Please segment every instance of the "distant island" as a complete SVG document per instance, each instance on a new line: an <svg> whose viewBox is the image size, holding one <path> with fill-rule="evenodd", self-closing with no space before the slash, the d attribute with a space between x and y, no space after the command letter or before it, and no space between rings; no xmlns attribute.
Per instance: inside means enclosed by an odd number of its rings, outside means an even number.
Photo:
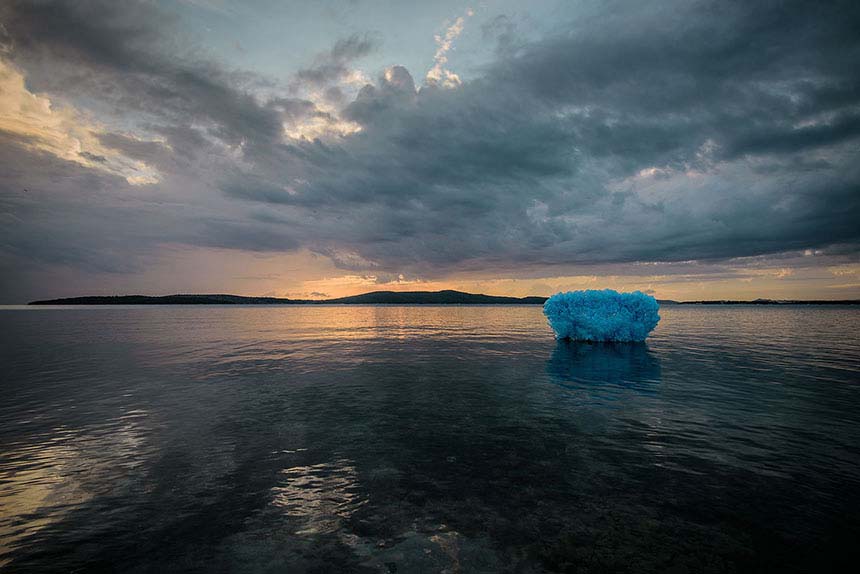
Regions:
<svg viewBox="0 0 860 574"><path fill-rule="evenodd" d="M161 296L128 295L114 296L89 296L33 301L28 305L323 305L340 304L443 305L543 305L547 298L542 296L512 297L475 294L451 290L437 291L375 291L353 296L321 300L313 299L294 299L271 297L251 297L223 294L180 294ZM751 301L721 300L680 302L669 300L657 300L662 305L817 305L860 304L860 300L784 300L756 299Z"/></svg>
<svg viewBox="0 0 860 574"><path fill-rule="evenodd" d="M295 299L271 297L251 297L223 294L181 294L162 296L127 295L121 296L89 296L38 301L32 302L28 305L191 305L199 304L208 305L307 305L330 304L429 304L433 305L444 304L462 305L479 304L543 304L547 297L514 297L474 294L451 290L443 291L413 291L407 292L385 291L376 291L353 296L329 299Z"/></svg>

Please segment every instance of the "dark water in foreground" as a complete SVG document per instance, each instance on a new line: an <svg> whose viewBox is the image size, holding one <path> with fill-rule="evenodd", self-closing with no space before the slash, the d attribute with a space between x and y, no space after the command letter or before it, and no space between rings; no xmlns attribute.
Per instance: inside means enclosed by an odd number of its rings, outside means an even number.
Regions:
<svg viewBox="0 0 860 574"><path fill-rule="evenodd" d="M635 572L828 571L844 558L857 558L860 526L860 309L844 307L663 307L661 324L646 345L594 345L555 343L538 307L154 307L0 310L0 570L42 572Z"/></svg>

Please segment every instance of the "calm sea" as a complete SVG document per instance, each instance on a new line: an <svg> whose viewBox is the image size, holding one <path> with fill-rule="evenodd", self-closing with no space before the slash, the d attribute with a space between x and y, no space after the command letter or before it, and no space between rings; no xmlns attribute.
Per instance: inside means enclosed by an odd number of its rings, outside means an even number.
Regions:
<svg viewBox="0 0 860 574"><path fill-rule="evenodd" d="M643 572L823 572L858 554L860 518L860 307L663 307L661 323L646 344L596 345L555 342L538 306L429 307L377 306L283 307L188 307L0 309L0 570L11 572Z"/></svg>

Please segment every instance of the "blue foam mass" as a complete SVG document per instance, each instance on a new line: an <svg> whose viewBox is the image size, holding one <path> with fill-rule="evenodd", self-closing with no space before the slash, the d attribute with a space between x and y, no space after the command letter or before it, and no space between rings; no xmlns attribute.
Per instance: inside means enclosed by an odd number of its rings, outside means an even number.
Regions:
<svg viewBox="0 0 860 574"><path fill-rule="evenodd" d="M567 339L583 341L617 341L622 342L643 341L656 326L660 318L658 312L659 306L655 298L639 291L628 293L622 293L609 289L603 290L583 290L555 294L546 301L543 310L557 339Z"/></svg>

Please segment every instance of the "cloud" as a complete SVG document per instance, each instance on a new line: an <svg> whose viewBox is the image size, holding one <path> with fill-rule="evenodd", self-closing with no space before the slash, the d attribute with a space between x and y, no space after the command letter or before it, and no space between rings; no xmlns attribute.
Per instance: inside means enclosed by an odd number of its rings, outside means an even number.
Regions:
<svg viewBox="0 0 860 574"><path fill-rule="evenodd" d="M298 140L314 140L323 138L340 137L356 133L361 130L360 124L339 117L337 106L343 105L347 92L355 93L357 89L368 83L369 79L362 71L352 67L354 61L372 53L379 45L379 39L369 34L355 35L337 40L331 49L317 56L313 66L301 69L295 74L290 86L291 92L304 94L304 103L309 105L301 117L291 117L292 121L285 125L285 134L290 138Z"/></svg>
<svg viewBox="0 0 860 574"><path fill-rule="evenodd" d="M461 79L447 69L447 56L466 19L455 20L438 39L432 78L419 88L405 66L390 65L374 79L352 84L353 62L380 48L378 37L358 34L336 41L298 74L299 84L282 86L252 72L231 70L180 43L182 23L150 3L80 2L12 2L3 3L0 14L6 28L4 98L18 97L2 131L3 188L1 250L17 259L124 270L164 243L274 252L303 248L319 253L358 278L440 277L476 273L560 276L572 267L691 262L701 267L723 260L808 251L856 260L860 241L860 138L859 9L851 2L758 4L582 2L558 16L557 32L516 39L510 21L492 16L486 29L508 47L490 48L485 64ZM157 185L131 186L132 169L144 165L158 175ZM24 188L37 188L38 200L21 194Z"/></svg>
<svg viewBox="0 0 860 574"><path fill-rule="evenodd" d="M281 133L281 122L276 110L260 104L252 94L239 86L248 74L232 73L211 61L197 58L191 50L177 45L168 34L175 31L176 19L147 2L115 2L104 0L26 2L12 0L0 6L0 17L8 33L9 54L13 61L28 72L27 80L41 91L65 94L69 97L101 102L102 106L122 115L126 120L144 117L172 124L195 122L206 126L210 134L232 145L248 141L267 143L277 141Z"/></svg>
<svg viewBox="0 0 860 574"><path fill-rule="evenodd" d="M846 21L857 16L848 5L816 10L815 19L806 4L792 4L768 13L756 7L736 6L716 24L706 11L667 2L662 10L602 12L600 6L569 33L540 40L495 63L481 76L453 92L424 91L399 97L382 78L375 87L364 89L344 113L363 125L362 135L329 152L336 169L313 180L287 202L317 208L353 206L349 230L319 226L316 238L355 243L366 258L397 269L439 270L505 262L510 266L659 260L720 259L856 241L860 174L851 158L859 149L850 118L857 106L857 75L845 55L859 49ZM670 28L664 21L668 13L678 13Z"/></svg>
<svg viewBox="0 0 860 574"><path fill-rule="evenodd" d="M46 96L32 93L26 88L23 73L0 58L0 130L23 147L49 153L66 160L123 177L131 184L150 184L158 181L157 172L142 161L136 161L104 146L99 139L98 133L101 128L93 123L72 107L58 105Z"/></svg>
<svg viewBox="0 0 860 574"><path fill-rule="evenodd" d="M359 72L351 68L350 64L354 61L368 55L378 47L379 39L367 34L363 35L354 35L338 40L329 51L318 56L314 65L310 67L301 69L296 73L294 87L298 88L302 84L307 84L314 87L326 87L333 83L366 83L366 78Z"/></svg>
<svg viewBox="0 0 860 574"><path fill-rule="evenodd" d="M497 53L503 57L513 55L515 51L523 46L523 40L519 37L518 32L517 25L512 18L505 14L501 14L492 18L481 26L482 36L485 41L493 41L496 45L495 49Z"/></svg>
<svg viewBox="0 0 860 574"><path fill-rule="evenodd" d="M464 28L466 18L474 15L473 11L469 8L464 16L459 16L455 21L446 28L444 34L440 34L435 36L437 48L434 58L434 66L425 74L425 81L427 85L434 86L439 86L447 88L454 88L458 86L462 83L458 75L445 68L448 62L448 52L452 49L454 41L462 32Z"/></svg>

